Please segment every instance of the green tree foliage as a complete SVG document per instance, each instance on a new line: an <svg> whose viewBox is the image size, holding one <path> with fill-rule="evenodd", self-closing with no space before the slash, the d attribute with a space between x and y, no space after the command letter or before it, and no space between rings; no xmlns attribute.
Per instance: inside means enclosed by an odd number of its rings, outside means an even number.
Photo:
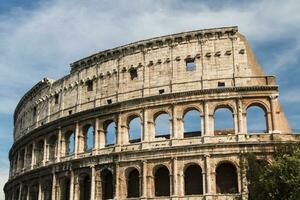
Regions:
<svg viewBox="0 0 300 200"><path fill-rule="evenodd" d="M248 155L248 174L249 186L249 200L300 200L300 149L293 146L277 146L275 149L275 157L273 162L269 164L266 162L261 160L257 160L254 155Z"/></svg>

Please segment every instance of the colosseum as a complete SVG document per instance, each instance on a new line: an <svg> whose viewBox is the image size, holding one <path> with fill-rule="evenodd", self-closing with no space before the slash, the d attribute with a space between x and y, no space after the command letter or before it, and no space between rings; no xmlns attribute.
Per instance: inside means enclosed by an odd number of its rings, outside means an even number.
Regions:
<svg viewBox="0 0 300 200"><path fill-rule="evenodd" d="M4 188L7 200L79 200L122 199L180 199L219 200L248 199L247 165L246 154L253 153L259 156L262 151L271 158L274 145L279 143L288 144L300 142L300 137L292 133L287 120L278 100L279 92L275 77L264 75L255 57L244 36L239 33L237 27L224 27L186 32L139 41L115 48L99 52L70 64L70 73L58 80L45 78L39 82L22 97L14 112L14 143L9 151L10 167L9 179ZM265 130L258 130L248 127L247 117L250 110L254 107L260 111ZM220 110L228 114L223 119L216 116Z"/></svg>

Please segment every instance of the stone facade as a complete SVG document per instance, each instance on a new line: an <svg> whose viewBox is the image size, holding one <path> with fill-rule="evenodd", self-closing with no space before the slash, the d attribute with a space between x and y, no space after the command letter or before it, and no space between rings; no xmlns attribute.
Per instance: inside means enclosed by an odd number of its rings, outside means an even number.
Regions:
<svg viewBox="0 0 300 200"><path fill-rule="evenodd" d="M264 76L246 40L238 31L237 27L227 27L194 31L165 36L137 42L95 54L71 64L71 73L57 81L46 78L39 82L23 96L16 108L14 115L14 143L9 153L11 165L9 180L4 188L7 200L16 199L60 200L107 199L204 199L218 200L242 198L247 200L247 187L245 154L251 152L259 154L262 150L271 157L274 145L280 143L296 143L300 141L298 135L293 135L278 101L278 87L274 76ZM263 132L252 134L247 128L247 110L255 105L263 110L266 128ZM226 108L232 113L232 130L217 130L215 126L215 114L217 110ZM185 133L186 116L191 110L199 112L200 129L196 132ZM158 120L161 115L167 116L167 120L163 124L168 127L168 131L160 135L157 130ZM131 121L139 119L140 129L138 138L131 138Z"/></svg>

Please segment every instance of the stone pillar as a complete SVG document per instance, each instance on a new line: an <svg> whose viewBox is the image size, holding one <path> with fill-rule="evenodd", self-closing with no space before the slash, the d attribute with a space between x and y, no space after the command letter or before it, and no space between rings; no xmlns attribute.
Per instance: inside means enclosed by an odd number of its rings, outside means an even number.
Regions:
<svg viewBox="0 0 300 200"><path fill-rule="evenodd" d="M62 150L61 145L62 147L62 136L61 127L58 127L58 137L57 146L58 144L57 149L56 162L60 162L60 159L62 155L61 148Z"/></svg>
<svg viewBox="0 0 300 200"><path fill-rule="evenodd" d="M35 164L35 142L33 142L32 146L32 150L31 163L31 169L33 169Z"/></svg>
<svg viewBox="0 0 300 200"><path fill-rule="evenodd" d="M24 156L23 161L24 159L23 164L23 168L26 169L27 169L28 164L27 157L28 152L28 148L29 147L25 146L24 151Z"/></svg>
<svg viewBox="0 0 300 200"><path fill-rule="evenodd" d="M143 111L143 129L142 142L147 142L149 141L149 137L148 122L148 113L147 108L144 108Z"/></svg>
<svg viewBox="0 0 300 200"><path fill-rule="evenodd" d="M95 167L93 164L91 167L91 190L90 199L93 200L95 199L95 188L96 190L95 185L95 178L96 174L95 171Z"/></svg>
<svg viewBox="0 0 300 200"><path fill-rule="evenodd" d="M75 127L74 140L75 138L74 144L75 142L74 146L75 144L74 153L74 157L76 158L78 153L78 149L79 143L78 138L79 140L79 123L77 120L75 123Z"/></svg>
<svg viewBox="0 0 300 200"><path fill-rule="evenodd" d="M278 128L277 112L276 112L277 96L278 95L274 95L270 96L271 114L272 126L273 133L280 133L279 129Z"/></svg>
<svg viewBox="0 0 300 200"><path fill-rule="evenodd" d="M212 189L211 184L212 180L211 175L210 158L210 155L206 154L205 157L205 165L206 177L205 182L206 180L206 194L210 195L212 191L211 191Z"/></svg>
<svg viewBox="0 0 300 200"><path fill-rule="evenodd" d="M43 151L44 149L43 156L43 161L42 162L43 166L45 166L47 159L48 161L47 157L48 153L47 155L47 148L48 150L47 145L47 139L45 136L44 140L44 144Z"/></svg>
<svg viewBox="0 0 300 200"><path fill-rule="evenodd" d="M172 122L171 120L172 127L170 135L171 133L172 135L171 139L172 138L175 139L179 138L178 124L177 117L178 119L177 114L176 105L172 105ZM172 133L173 131L173 134Z"/></svg>
<svg viewBox="0 0 300 200"><path fill-rule="evenodd" d="M27 189L28 189L27 193L26 200L30 200L30 185L28 185Z"/></svg>
<svg viewBox="0 0 300 200"><path fill-rule="evenodd" d="M142 164L142 198L145 199L147 198L147 161L143 161Z"/></svg>
<svg viewBox="0 0 300 200"><path fill-rule="evenodd" d="M97 154L97 151L99 147L99 132L98 134L99 126L99 120L97 117L95 120L94 134L94 138L93 143L94 141L93 148L93 154Z"/></svg>
<svg viewBox="0 0 300 200"><path fill-rule="evenodd" d="M56 194L57 194L56 189L56 176L55 172L53 172L52 179L52 192L51 197L52 195L52 200L56 200L57 199Z"/></svg>
<svg viewBox="0 0 300 200"><path fill-rule="evenodd" d="M38 200L42 200L42 195L43 197L42 193L42 189L41 180L39 180L38 187Z"/></svg>
<svg viewBox="0 0 300 200"><path fill-rule="evenodd" d="M238 125L238 133L241 134L245 134L244 130L246 129L244 129L243 116L243 108L242 101L241 99L237 99L237 109Z"/></svg>
<svg viewBox="0 0 300 200"><path fill-rule="evenodd" d="M18 200L21 200L22 196L22 183L20 183L19 189L19 193Z"/></svg>
<svg viewBox="0 0 300 200"><path fill-rule="evenodd" d="M210 129L209 126L210 128L209 119L209 113L208 104L205 100L203 103L204 106L204 110L203 108L204 112L204 136L212 135L210 133Z"/></svg>
<svg viewBox="0 0 300 200"><path fill-rule="evenodd" d="M173 186L172 189L173 187L172 192L172 196L177 197L178 195L178 173L177 158L173 158L172 160L173 164L172 162L173 168L173 173L172 171L173 176L171 184Z"/></svg>
<svg viewBox="0 0 300 200"><path fill-rule="evenodd" d="M119 163L117 162L116 161L115 168L115 181L116 179L115 186L115 194L114 199L120 199L120 194L119 196L120 192L119 194L120 186L120 176L119 169L120 171L119 167Z"/></svg>
<svg viewBox="0 0 300 200"><path fill-rule="evenodd" d="M116 145L118 146L122 144L123 129L122 128L122 114L120 113L117 118L117 122L116 135Z"/></svg>
<svg viewBox="0 0 300 200"><path fill-rule="evenodd" d="M81 87L80 89L81 85L79 84L77 84L77 89L76 104L76 112L80 112L81 108ZM80 76L80 72L78 72L77 77L77 82L79 83L81 78Z"/></svg>
<svg viewBox="0 0 300 200"><path fill-rule="evenodd" d="M69 193L70 200L74 200L74 172L75 171L71 170L70 177L70 195Z"/></svg>
<svg viewBox="0 0 300 200"><path fill-rule="evenodd" d="M106 141L105 134L106 134L104 129L102 128L101 128L98 130L99 134L99 147L100 149L105 147L106 143Z"/></svg>

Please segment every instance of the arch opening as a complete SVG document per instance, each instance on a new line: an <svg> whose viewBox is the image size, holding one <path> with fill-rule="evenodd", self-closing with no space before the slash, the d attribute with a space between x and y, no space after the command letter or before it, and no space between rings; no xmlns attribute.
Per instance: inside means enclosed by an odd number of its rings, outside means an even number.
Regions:
<svg viewBox="0 0 300 200"><path fill-rule="evenodd" d="M217 135L224 135L233 134L235 133L234 124L234 120L232 111L229 108L225 107L220 107L215 110L214 117L214 134Z"/></svg>
<svg viewBox="0 0 300 200"><path fill-rule="evenodd" d="M238 191L238 190L237 171L235 166L233 164L229 163L223 163L219 165L216 170L216 181L217 193L225 194L228 193L237 193Z"/></svg>
<svg viewBox="0 0 300 200"><path fill-rule="evenodd" d="M41 140L37 142L35 150L36 158L36 165L41 165L44 158L44 142L45 141Z"/></svg>
<svg viewBox="0 0 300 200"><path fill-rule="evenodd" d="M129 135L129 142L131 143L140 142L141 140L142 131L141 120L139 117L134 117L134 118L130 120L128 127L130 128L128 129Z"/></svg>
<svg viewBox="0 0 300 200"><path fill-rule="evenodd" d="M185 113L183 118L184 130L184 137L188 137L201 136L201 118L199 110L193 109Z"/></svg>
<svg viewBox="0 0 300 200"><path fill-rule="evenodd" d="M266 133L268 132L267 123L266 111L262 108L260 106L254 105L252 105L247 108L246 116L247 122L247 132L250 133Z"/></svg>
<svg viewBox="0 0 300 200"><path fill-rule="evenodd" d="M116 144L116 136L117 130L116 130L117 128L116 123L113 121L112 121L107 124L105 132L106 134L105 133L106 139L105 137L106 146L110 146Z"/></svg>
<svg viewBox="0 0 300 200"><path fill-rule="evenodd" d="M165 138L169 139L170 137L170 124L169 115L166 113L161 113L156 117L154 122L155 126L155 137L158 138Z"/></svg>
<svg viewBox="0 0 300 200"><path fill-rule="evenodd" d="M106 200L107 199L113 199L114 194L114 190L113 175L111 171L107 170L103 170L101 173L102 187L102 199Z"/></svg>
<svg viewBox="0 0 300 200"><path fill-rule="evenodd" d="M60 181L60 200L69 200L70 198L70 178L68 177L64 177L66 178L62 178Z"/></svg>
<svg viewBox="0 0 300 200"><path fill-rule="evenodd" d="M75 152L75 135L73 131L71 131L67 133L66 138L66 155L69 156L74 154Z"/></svg>
<svg viewBox="0 0 300 200"><path fill-rule="evenodd" d="M81 175L80 178L79 186L80 190L80 200L90 200L91 186L91 180L89 175L87 174L83 174L85 175Z"/></svg>
<svg viewBox="0 0 300 200"><path fill-rule="evenodd" d="M139 171L137 169L133 169L133 170L129 172L127 179L127 196L128 198L139 197L140 195L140 182Z"/></svg>
<svg viewBox="0 0 300 200"><path fill-rule="evenodd" d="M200 166L195 164L194 164L187 167L184 173L184 186L185 195L194 195L203 194L203 185L202 174L202 170Z"/></svg>
<svg viewBox="0 0 300 200"><path fill-rule="evenodd" d="M56 157L56 150L58 142L57 137L58 136L55 135L51 136L48 142L49 148L49 159L50 161L54 161Z"/></svg>
<svg viewBox="0 0 300 200"><path fill-rule="evenodd" d="M168 168L164 166L158 168L155 173L154 175L155 189L155 196L170 196L170 176Z"/></svg>
<svg viewBox="0 0 300 200"><path fill-rule="evenodd" d="M84 151L87 152L91 151L93 149L94 145L94 127L92 125L88 125L84 127Z"/></svg>

